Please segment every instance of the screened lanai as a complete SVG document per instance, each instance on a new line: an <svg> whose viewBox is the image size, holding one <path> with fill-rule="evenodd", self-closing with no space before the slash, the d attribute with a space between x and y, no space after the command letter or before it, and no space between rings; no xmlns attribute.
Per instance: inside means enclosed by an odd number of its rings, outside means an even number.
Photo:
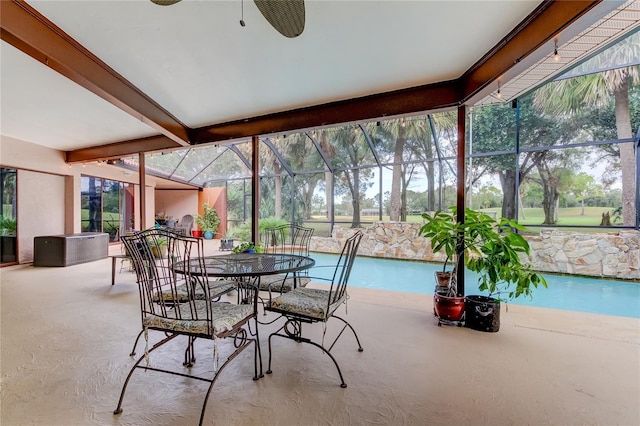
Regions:
<svg viewBox="0 0 640 426"><path fill-rule="evenodd" d="M634 141L637 126L635 85L628 86L628 124L617 126L618 112L611 103L563 113L539 110L533 94L546 83L570 74L592 75L594 70L637 69L637 56L621 57L588 70L579 67L638 31L640 12L636 0L608 2L383 2L375 9L362 2L308 2L309 15L329 25L311 25L301 37L288 41L258 25L238 26L232 2L184 2L166 9L149 2L89 3L3 1L3 112L3 137L16 146L22 141L59 150L63 167L34 163L3 149L3 161L8 170L41 168L57 175L77 175L73 203L55 232L108 231L114 240L129 229L153 226L153 214L165 210L154 204L159 190L225 187L227 196L225 221L229 230L272 218L311 224L319 235L329 236L337 226L354 227L378 222L421 221L420 214L453 205L467 205L498 216L514 217L536 230L542 226L591 229L638 228ZM193 190L191 202L170 212L177 218L194 213L201 202ZM339 24L342 16L362 16L364 22L379 22L366 28ZM333 35L358 47L339 49L325 33L334 24ZM389 32L376 31L393 16L392 22L413 22ZM113 168L112 164L135 170L140 159L144 159L146 174ZM94 201L100 201L99 215L86 215ZM175 34L156 34L158 26L175 29ZM121 55L114 55L113 45L128 47ZM611 101L617 97L612 91L598 98ZM341 53L330 60L318 60L328 53ZM226 25L211 25L211 15ZM376 54L368 54L370 46L379 46ZM168 53L181 55L167 62ZM30 248L23 244L25 260ZM439 42L444 34L450 43Z"/></svg>
<svg viewBox="0 0 640 426"><path fill-rule="evenodd" d="M640 135L639 34L634 32L598 55L511 101L505 102L497 95L468 110L466 116L464 187L466 205L499 216L515 218L537 233L542 227L580 229L589 232L608 232L614 229L638 229L637 146ZM379 221L421 221L421 214L457 205L459 153L457 112L453 110L388 118L258 136L259 219L273 218L313 226L319 236L330 236L335 226L360 227ZM146 153L146 173L197 187L225 187L227 194L227 228L233 235L233 229L252 220L252 139L241 139L225 143L207 144L176 150ZM545 98L562 96L558 91L564 85L584 98L571 84L614 79L617 74L629 79L624 94L627 104L622 114L614 101L620 91L610 90L604 99L586 103L582 108L544 103ZM116 162L123 167L137 169L137 157L129 157Z"/></svg>

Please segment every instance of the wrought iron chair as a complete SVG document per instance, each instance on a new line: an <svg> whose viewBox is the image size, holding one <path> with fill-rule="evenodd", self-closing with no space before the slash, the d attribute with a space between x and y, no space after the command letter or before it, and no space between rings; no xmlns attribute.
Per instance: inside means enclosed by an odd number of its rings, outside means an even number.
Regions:
<svg viewBox="0 0 640 426"><path fill-rule="evenodd" d="M201 253L202 239L181 236L161 230L151 229L123 237L123 241L132 257L138 283L143 330L146 342L145 352L134 364L125 380L115 414L120 414L126 389L135 369L149 370L198 379L210 383L205 395L200 417L200 425L203 421L206 405L214 384L222 370L239 354L252 344L254 345L254 381L262 377L262 362L256 322L255 336L250 335L249 322L256 319L257 303L257 291L253 303L240 305L213 301L215 295L208 278L202 256L192 256ZM211 377L194 376L190 371L162 369L152 366L150 354L179 336L186 336L187 340L183 366L189 369L195 361L194 343L197 338L213 340L213 373ZM168 256L159 258L154 255L152 248L159 238L166 239ZM161 339L150 347L149 334L154 331L161 332ZM221 351L229 354L219 367L218 365ZM218 344L219 339L229 338L233 344ZM174 297L157 296L171 293Z"/></svg>
<svg viewBox="0 0 640 426"><path fill-rule="evenodd" d="M261 244L267 252L295 254L295 255L308 256L309 252L310 241L315 229L300 226L295 224L288 224L272 228L267 228L261 236ZM289 274L280 274L261 277L260 284L260 290L279 293L284 293L290 291L296 287L304 287L309 283L310 279L308 275L308 271L303 271L295 275Z"/></svg>
<svg viewBox="0 0 640 426"><path fill-rule="evenodd" d="M331 351L347 327L352 331L358 345L358 351L363 351L357 334L352 326L345 320L335 314L336 310L348 300L347 284L362 236L362 232L358 232L346 241L338 261L328 290L305 287L298 287L268 301L265 306L266 311L275 312L286 318L285 324L269 336L269 364L266 373L271 374L272 349L271 340L275 335L299 342L309 343L319 348L331 358L337 368L343 389L347 387L338 364ZM326 331L326 323L331 318L335 318L343 322L343 326L337 336L328 347L325 346L324 339ZM308 338L303 336L303 324L324 323L322 343L315 342Z"/></svg>
<svg viewBox="0 0 640 426"><path fill-rule="evenodd" d="M148 243L155 266L169 277L176 271L170 271L169 260L174 264L190 258L192 254L200 258L204 256L204 248L202 239L188 238L182 239L180 244L175 243L169 244L168 238L173 237L172 241L181 235L168 228L160 228L151 228L134 234ZM200 290L204 282L199 286L194 286L189 280L196 281L199 277L186 277L178 272L175 277L176 281L176 288L160 287L151 295L153 302L158 303L174 304L189 302L190 289L194 287L193 297L198 300L203 300L208 297L217 302L223 295L236 289L237 283L232 280L208 280L209 292L206 294ZM135 356L137 345L144 331L144 325L134 343L130 356ZM125 242L125 236L121 239L128 254L132 252ZM130 263L135 267L136 256L129 255ZM136 254L143 255L139 250L132 253Z"/></svg>

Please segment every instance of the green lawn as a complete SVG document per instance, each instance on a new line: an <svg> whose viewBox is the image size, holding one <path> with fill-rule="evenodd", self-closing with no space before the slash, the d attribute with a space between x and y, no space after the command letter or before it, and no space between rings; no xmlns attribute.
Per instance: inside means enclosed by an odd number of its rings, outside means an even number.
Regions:
<svg viewBox="0 0 640 426"><path fill-rule="evenodd" d="M570 208L560 208L558 212L558 220L557 225L566 226L588 226L599 227L602 218L602 214L606 212L612 213L613 208L607 207L585 207L583 216L581 207L572 207ZM542 225L544 218L544 213L542 208L525 208L524 211L520 211L520 218L519 222L524 225L533 227L546 226L552 227L554 225ZM309 226L315 229L314 235L328 235L328 229L329 225L324 223L308 223L304 226ZM336 222L343 222L346 226L350 226L352 216L336 216ZM422 215L412 215L407 217L407 222L423 223ZM380 219L376 216L361 216L361 221L365 223L377 222ZM501 213L500 207L482 210L488 213L494 213L498 218ZM311 220L327 220L324 216L314 216ZM389 221L389 216L383 216L382 221ZM613 225L620 224L611 222Z"/></svg>

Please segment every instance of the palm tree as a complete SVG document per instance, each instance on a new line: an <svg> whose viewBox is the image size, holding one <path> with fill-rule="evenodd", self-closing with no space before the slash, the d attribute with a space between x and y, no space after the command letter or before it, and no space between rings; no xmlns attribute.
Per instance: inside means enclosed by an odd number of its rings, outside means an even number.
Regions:
<svg viewBox="0 0 640 426"><path fill-rule="evenodd" d="M611 47L580 67L584 69L593 64L606 71L560 80L541 87L535 94L535 105L547 114L576 114L587 107L601 107L610 103L613 94L617 135L618 139L633 138L629 102L629 86L640 83L640 66L632 66L614 68L622 64L631 63L640 56L640 33L636 33ZM626 226L635 226L635 155L633 142L619 144L619 151L622 176L622 200L623 222Z"/></svg>
<svg viewBox="0 0 640 426"><path fill-rule="evenodd" d="M442 163L447 161L440 158L440 154L447 156L443 144L443 140L456 140L457 127L457 116L456 111L449 111L425 116L425 122L423 127L420 131L414 146L414 154L416 158L420 159L427 177L427 189L428 199L427 210L432 211L442 208L441 201L442 197L440 196L437 205L435 197L436 193L435 186L435 162L438 161L439 171L439 175L444 175L447 171ZM455 174L454 169L448 169ZM438 191L443 191L440 186ZM452 166L447 162L449 168Z"/></svg>
<svg viewBox="0 0 640 426"><path fill-rule="evenodd" d="M260 163L273 169L274 189L274 211L273 215L277 218L282 218L282 166L279 160L273 151L269 148L264 147L267 149L260 150ZM271 141L278 150L280 140L277 137L275 140ZM285 142L285 148L286 146L286 140Z"/></svg>

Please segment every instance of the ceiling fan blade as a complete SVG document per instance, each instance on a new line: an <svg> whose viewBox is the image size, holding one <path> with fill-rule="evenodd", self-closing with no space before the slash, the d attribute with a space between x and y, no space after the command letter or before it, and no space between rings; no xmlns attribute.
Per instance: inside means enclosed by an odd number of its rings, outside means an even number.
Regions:
<svg viewBox="0 0 640 426"><path fill-rule="evenodd" d="M163 6L167 6L172 5L182 0L151 0L152 3Z"/></svg>
<svg viewBox="0 0 640 426"><path fill-rule="evenodd" d="M305 24L305 11L304 0L254 0L257 7L268 22L280 33L286 37L291 38L297 37L303 32Z"/></svg>

